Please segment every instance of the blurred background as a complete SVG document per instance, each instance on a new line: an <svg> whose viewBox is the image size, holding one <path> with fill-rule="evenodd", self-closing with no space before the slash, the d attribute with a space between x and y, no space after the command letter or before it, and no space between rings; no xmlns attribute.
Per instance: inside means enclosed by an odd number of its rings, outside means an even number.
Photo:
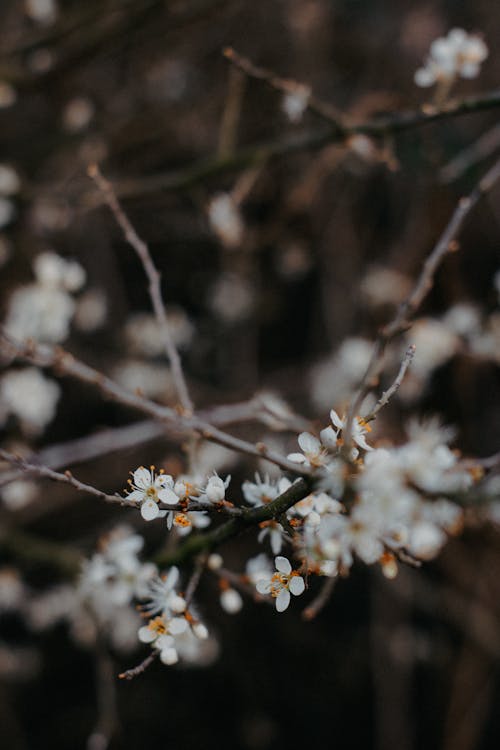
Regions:
<svg viewBox="0 0 500 750"><path fill-rule="evenodd" d="M0 314L16 328L15 295L41 281L35 260L49 251L81 266L85 276L69 290L68 331L54 338L83 360L162 403L175 403L172 382L158 340L142 269L85 172L89 164L98 161L154 258L193 395L199 408L258 399L267 418L229 427L236 434L291 452L305 421L324 427L330 407L343 409L363 371L374 335L405 295L461 196L469 192L500 151L498 109L440 121L387 138L325 145L326 123L304 108L300 92L288 96L240 72L222 56L227 45L279 75L310 87L317 97L356 122L389 112L418 109L433 97L412 80L432 41L457 26L481 34L491 50L478 79L458 81L451 95L459 98L496 89L500 73L500 12L494 0L389 1L373 0L2 0L0 15ZM216 580L201 580L198 606L218 642L218 655L209 666L184 669L154 665L134 682L118 682L116 674L142 660L145 650L115 649L100 640L88 649L72 641L64 624L41 630L22 614L22 598L39 596L64 579L78 554L91 555L101 534L123 521L146 535L146 554L161 545L161 529L146 526L135 512L105 506L52 483L19 482L2 485L0 569L0 738L5 748L98 748L87 741L100 717L110 724L111 748L134 748L150 742L175 750L207 746L247 750L294 748L313 742L317 747L482 750L500 746L500 532L472 518L467 530L421 571L403 567L394 582L361 564L337 586L331 601L312 623L303 621L298 605L282 616L249 600L234 617L220 610ZM457 447L469 456L488 456L498 451L500 432L500 255L500 188L496 188L474 209L461 236L461 250L447 259L412 331L390 351L385 384L393 380L404 347L415 341L418 355L406 384L377 423L375 439L401 441L409 416L438 414L457 429ZM147 427L141 418L69 379L58 379L57 405L27 415L2 407L2 447L26 453L39 451L107 492L123 491L129 471L153 462L176 474L186 465L179 443ZM236 503L239 483L258 468L250 461L216 451L206 455L207 468L232 472ZM261 550L250 535L222 549L226 566L242 572L246 558ZM71 441L97 433L107 435L103 449L88 455ZM129 443L115 443L122 427L134 424Z"/></svg>

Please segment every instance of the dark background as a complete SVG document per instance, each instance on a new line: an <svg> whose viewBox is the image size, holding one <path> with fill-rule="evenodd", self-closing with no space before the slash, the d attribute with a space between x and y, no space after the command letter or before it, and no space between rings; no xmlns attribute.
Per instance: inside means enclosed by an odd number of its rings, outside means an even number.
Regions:
<svg viewBox="0 0 500 750"><path fill-rule="evenodd" d="M370 263L379 262L414 277L461 196L470 190L486 167L481 163L447 185L438 176L449 160L497 122L496 109L409 131L384 144L394 154L390 162L367 163L340 150L297 152L265 165L242 208L248 232L238 253L224 250L207 223L206 204L217 191L232 189L242 169L206 169L201 177L192 166L216 153L232 74L221 52L228 45L282 75L310 84L317 96L360 119L385 111L419 108L429 94L413 85L413 76L433 39L455 26L483 33L491 51L479 79L458 83L458 96L496 88L499 78L500 13L496 2L390 2L306 0L61 1L58 21L44 29L24 17L21 2L2 0L0 12L0 77L16 86L18 103L0 113L1 159L15 165L22 178L17 221L6 230L15 252L0 276L0 294L4 307L11 288L30 279L30 260L46 246L80 261L91 284L107 291L111 308L104 329L92 335L73 334L67 348L107 372L123 351L122 328L126 315L150 308L141 268L98 200L84 169L95 158L116 185L129 215L161 268L166 301L184 306L197 330L184 362L198 405L239 401L264 386L277 388L297 409L325 424L327 415L314 413L306 376L312 364L350 335L372 336L387 317L387 308L375 313L364 305L358 284ZM111 748L135 748L148 744L180 750L209 745L234 749L314 747L482 750L499 747L500 563L498 533L476 524L422 571L403 569L396 581L386 582L377 571L356 565L350 578L340 581L326 610L312 623L302 622L298 605L283 615L249 602L235 618L220 612L213 581L203 581L198 596L201 611L220 641L220 659L208 669L165 668L157 663L133 683L116 683L119 723ZM83 748L96 720L96 656L71 645L63 625L37 638L41 667L30 679L8 674L0 685L0 735L6 748ZM472 455L487 456L499 448L498 366L457 356L437 372L418 406L421 413L439 413L459 428L459 448ZM456 302L468 300L490 313L498 303L490 280L499 266L500 214L497 190L475 209L462 236L462 251L447 259L424 311L439 314ZM19 524L28 531L92 554L97 536L121 516L145 531L135 515L96 505L44 484L41 497L54 503L53 511L19 513ZM279 94L257 81L246 82L237 132L237 147L282 139L319 126L311 113L295 126L281 112ZM57 418L35 447L88 434L98 426L119 426L135 416L66 380ZM78 476L110 491L121 490L128 471L145 462L182 460L177 445L161 441L79 466ZM255 288L255 314L230 325L216 317L210 307L210 287L224 270L236 274ZM90 98L96 111L88 126L75 134L62 127L63 109L76 95ZM6 617L1 634L7 644L36 644L21 621ZM42 589L58 575L48 564L22 564L29 585ZM299 243L306 265L295 277L282 273L282 255L292 243ZM251 539L235 543L223 553L237 571L257 548ZM389 436L400 438L408 408L393 406L386 425ZM42 49L54 54L54 65L45 73L33 72L33 54ZM50 227L37 220L36 206L48 201L60 220ZM142 652L124 658L112 654L112 675L140 661ZM248 463L234 472L236 482L254 471ZM147 528L149 548L159 542Z"/></svg>

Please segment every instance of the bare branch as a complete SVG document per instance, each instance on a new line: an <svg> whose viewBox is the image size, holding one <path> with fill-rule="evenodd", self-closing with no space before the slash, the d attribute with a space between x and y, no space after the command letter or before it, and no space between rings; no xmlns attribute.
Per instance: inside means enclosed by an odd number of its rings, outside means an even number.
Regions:
<svg viewBox="0 0 500 750"><path fill-rule="evenodd" d="M424 109L393 113L373 118L362 123L343 125L341 130L337 121L326 126L284 136L272 141L256 143L238 149L229 154L205 157L177 170L140 178L126 179L115 182L115 190L117 195L122 198L148 194L158 191L170 191L189 187L216 176L263 164L273 159L304 151L320 149L332 143L343 143L347 138L360 134L380 138L457 117L500 107L500 89L476 96L460 100L452 100L444 107L439 109L428 107ZM85 201L91 206L96 203L92 196L86 196Z"/></svg>
<svg viewBox="0 0 500 750"><path fill-rule="evenodd" d="M98 166L94 164L88 167L88 175L96 184L101 192L117 223L122 230L126 240L136 252L142 264L149 283L149 292L155 314L162 331L166 354L170 362L173 378L180 401L184 409L189 413L193 413L193 405L188 390L179 355L173 340L161 292L161 277L152 259L148 246L138 235L119 202L112 185L101 173Z"/></svg>
<svg viewBox="0 0 500 750"><path fill-rule="evenodd" d="M413 317L433 285L436 272L448 253L458 249L457 237L466 219L481 197L491 190L500 177L500 158L493 165L475 187L469 195L460 199L454 212L438 241L424 263L421 273L407 299L401 304L392 320L382 328L375 343L370 361L362 379L361 384L348 412L344 434L345 445L350 446L353 421L367 393L376 385L382 368L385 351L388 343L399 334L409 328Z"/></svg>
<svg viewBox="0 0 500 750"><path fill-rule="evenodd" d="M331 597L338 579L338 577L328 577L324 582L322 588L314 600L303 610L302 615L303 619L309 621L315 618L327 604Z"/></svg>
<svg viewBox="0 0 500 750"><path fill-rule="evenodd" d="M71 485L78 491L90 494L109 503L124 505L130 505L125 498L118 495L110 495L92 486L78 480L68 471L61 473L55 471L45 466L32 464L19 457L0 448L0 458L11 464L20 467L25 472L32 475Z"/></svg>
<svg viewBox="0 0 500 750"><path fill-rule="evenodd" d="M307 99L307 103L306 108L335 127L339 136L347 133L341 119L341 115L330 105L317 99L310 91L309 87L294 80L281 78L272 71L254 64L249 59L242 56L233 49L229 47L223 51L224 57L229 61L238 69L245 73L249 77L262 81L274 89L285 94L292 94L301 92L305 94Z"/></svg>
<svg viewBox="0 0 500 750"><path fill-rule="evenodd" d="M188 416L177 412L173 409L158 404L136 393L131 393L103 374L77 359L63 349L40 344L33 341L21 342L15 340L0 327L0 343L8 356L21 359L41 367L53 368L60 374L67 375L98 389L107 396L123 405L139 411L170 425L182 432L195 435L238 452L267 460L294 474L302 476L311 474L312 470L308 467L291 462L279 454L270 450L262 443L255 445L227 433L197 416Z"/></svg>
<svg viewBox="0 0 500 750"><path fill-rule="evenodd" d="M140 664L121 673L118 676L120 679L131 680L137 676L145 672L147 668L151 665L158 655L158 651L152 651Z"/></svg>
<svg viewBox="0 0 500 750"><path fill-rule="evenodd" d="M375 419L379 412L389 401L399 388L410 365L415 353L416 348L415 345L410 345L405 354L396 378L388 390L383 392L382 395L377 403L370 413L363 417L363 422L367 423Z"/></svg>

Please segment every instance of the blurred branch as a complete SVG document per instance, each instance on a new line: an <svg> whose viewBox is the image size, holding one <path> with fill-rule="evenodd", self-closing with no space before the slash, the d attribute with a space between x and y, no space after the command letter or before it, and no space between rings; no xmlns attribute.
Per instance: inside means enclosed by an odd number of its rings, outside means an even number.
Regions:
<svg viewBox="0 0 500 750"><path fill-rule="evenodd" d="M415 345L410 345L406 352L400 367L398 374L396 378L388 390L384 392L370 413L363 417L363 422L367 423L374 420L380 411L389 401L399 388L410 365L415 353L416 348Z"/></svg>
<svg viewBox="0 0 500 750"><path fill-rule="evenodd" d="M442 183L449 183L457 179L471 167L486 159L500 148L500 124L496 124L495 126L487 131L476 141L457 155L446 165L439 171L439 178Z"/></svg>
<svg viewBox="0 0 500 750"><path fill-rule="evenodd" d="M19 456L15 455L0 448L0 458L13 465L20 467L25 474L46 478L57 482L69 484L78 491L90 494L109 503L124 505L130 505L125 498L118 495L110 495L92 486L78 480L68 471L61 473L55 471L46 466L31 464Z"/></svg>
<svg viewBox="0 0 500 750"><path fill-rule="evenodd" d="M331 143L343 143L350 137L361 134L374 137L382 137L456 117L495 108L500 106L500 90L495 90L478 96L452 101L441 109L429 108L404 112L398 112L374 118L358 124L343 124L335 120L329 123L329 127L308 130L298 134L287 135L273 141L249 145L223 156L217 155L203 158L181 169L158 174L149 177L115 181L115 191L120 198L127 198L159 191L168 191L187 188L204 180L229 172L237 171L249 167L263 164L270 160L286 155L308 150L319 149ZM95 196L84 196L84 202L91 206L95 203Z"/></svg>
<svg viewBox="0 0 500 750"><path fill-rule="evenodd" d="M487 172L468 196L462 197L437 243L425 261L421 272L409 296L399 307L394 318L382 328L375 343L370 361L364 374L357 394L352 402L347 416L344 434L345 445L350 446L353 421L367 393L376 385L382 368L385 351L388 343L399 334L408 329L416 312L433 285L436 272L448 253L455 251L459 248L456 238L469 214L481 198L492 189L500 177L500 158Z"/></svg>
<svg viewBox="0 0 500 750"><path fill-rule="evenodd" d="M37 343L31 340L26 342L16 341L0 327L0 345L8 356L26 361L41 367L53 368L60 374L69 376L98 389L105 395L125 406L137 410L187 433L216 443L241 453L268 460L285 470L301 476L311 474L312 470L308 467L299 465L290 461L261 443L255 445L227 433L197 416L185 416L168 407L160 405L136 393L131 393L103 374L77 359L63 349Z"/></svg>
<svg viewBox="0 0 500 750"><path fill-rule="evenodd" d="M223 52L224 57L238 69L250 77L264 82L272 88L284 94L291 94L302 93L307 100L306 108L338 129L339 136L347 134L341 118L341 114L330 105L318 99L311 93L308 86L291 79L281 78L272 71L262 67L257 66L228 46Z"/></svg>
<svg viewBox="0 0 500 750"><path fill-rule="evenodd" d="M193 409L193 404L191 400L182 367L181 360L173 340L161 292L160 275L154 263L147 245L138 235L121 206L109 181L104 178L97 165L93 164L88 169L88 175L96 184L101 192L117 223L123 231L125 239L135 251L142 264L149 283L149 293L154 311L162 333L167 357L170 363L174 383L181 403L185 411L191 413Z"/></svg>

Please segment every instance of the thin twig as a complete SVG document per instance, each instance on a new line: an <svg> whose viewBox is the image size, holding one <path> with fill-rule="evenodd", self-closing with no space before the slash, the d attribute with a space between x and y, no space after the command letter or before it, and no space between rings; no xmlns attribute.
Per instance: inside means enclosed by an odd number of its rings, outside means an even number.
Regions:
<svg viewBox="0 0 500 750"><path fill-rule="evenodd" d="M458 249L457 237L466 219L481 197L491 190L500 177L500 158L487 172L468 196L462 197L443 232L424 264L421 272L409 296L399 307L392 321L382 328L376 340L369 363L363 377L358 391L352 402L347 416L344 434L345 446L350 446L353 421L366 395L377 383L383 364L383 360L387 344L396 336L409 328L413 317L433 285L436 272L448 253Z"/></svg>
<svg viewBox="0 0 500 750"><path fill-rule="evenodd" d="M310 621L316 617L326 605L330 599L338 579L338 577L328 577L324 582L318 594L312 602L303 610L302 615L303 619Z"/></svg>
<svg viewBox="0 0 500 750"><path fill-rule="evenodd" d="M317 99L310 91L309 87L294 80L281 78L272 71L256 65L250 60L237 53L234 49L228 47L223 52L224 57L229 61L238 69L250 77L264 82L272 88L286 94L292 94L300 92L305 92L307 101L306 108L335 127L340 135L345 133L345 129L341 119L341 115L330 105Z"/></svg>
<svg viewBox="0 0 500 750"><path fill-rule="evenodd" d="M121 199L161 191L171 191L189 187L207 179L223 174L266 163L270 160L304 151L320 149L332 143L342 143L351 136L362 134L373 137L384 137L449 119L500 107L500 89L476 96L461 100L454 100L441 109L429 108L404 112L398 112L376 117L363 122L343 126L344 130L340 130L338 121L327 126L286 135L272 141L256 143L243 147L223 156L216 155L202 158L180 169L142 178L137 178L115 181L115 192ZM95 196L87 195L84 200L88 206L95 205Z"/></svg>
<svg viewBox="0 0 500 750"><path fill-rule="evenodd" d="M470 168L489 157L500 148L500 125L498 123L484 133L472 144L459 153L442 168L439 173L439 178L442 183L449 183L457 179Z"/></svg>
<svg viewBox="0 0 500 750"><path fill-rule="evenodd" d="M147 668L151 665L158 655L158 651L152 651L140 664L123 672L118 675L119 679L131 680L137 676L145 672Z"/></svg>
<svg viewBox="0 0 500 750"><path fill-rule="evenodd" d="M38 344L32 340L21 342L14 339L0 327L0 344L9 357L18 358L36 365L55 369L58 373L69 376L97 388L108 397L126 406L139 411L174 427L181 432L191 434L221 445L237 452L265 459L294 474L302 476L312 474L312 470L307 466L299 465L290 461L261 443L255 445L227 433L197 416L188 416L168 407L160 405L136 393L130 392L108 377L77 359L61 348Z"/></svg>
<svg viewBox="0 0 500 750"><path fill-rule="evenodd" d="M25 460L19 456L0 449L0 458L13 465L17 466L30 475L49 479L57 482L69 484L77 490L94 496L109 503L124 505L130 505L125 498L118 495L110 495L92 486L78 480L68 471L61 473L55 471L45 466L32 464Z"/></svg>
<svg viewBox="0 0 500 750"><path fill-rule="evenodd" d="M363 417L363 422L367 423L374 420L380 411L389 401L399 388L411 363L415 353L416 347L412 344L407 349L396 378L388 390L383 392L382 395L370 413Z"/></svg>
<svg viewBox="0 0 500 750"><path fill-rule="evenodd" d="M194 570L190 578L186 588L185 597L186 606L188 609L199 584L206 565L208 555L205 553L197 559Z"/></svg>
<svg viewBox="0 0 500 750"><path fill-rule="evenodd" d="M163 335L165 350L171 366L172 375L180 401L184 409L189 413L193 413L193 405L188 390L179 355L173 340L161 291L161 277L152 259L148 246L138 235L119 202L112 185L102 174L97 165L94 164L88 167L88 175L95 183L101 192L117 223L123 231L125 239L136 252L142 264L149 283L149 292L154 311Z"/></svg>

